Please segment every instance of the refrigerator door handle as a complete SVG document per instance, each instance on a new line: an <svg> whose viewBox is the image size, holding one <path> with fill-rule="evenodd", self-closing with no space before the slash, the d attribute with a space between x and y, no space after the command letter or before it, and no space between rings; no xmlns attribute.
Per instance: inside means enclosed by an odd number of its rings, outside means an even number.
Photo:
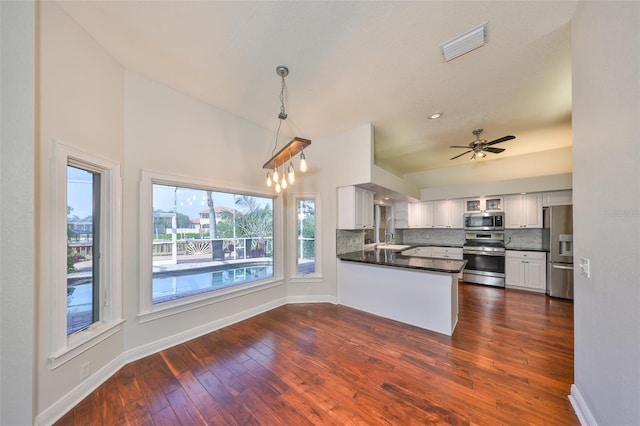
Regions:
<svg viewBox="0 0 640 426"><path fill-rule="evenodd" d="M573 266L569 266L553 264L552 267L552 268L559 269L569 270L573 270L574 268Z"/></svg>

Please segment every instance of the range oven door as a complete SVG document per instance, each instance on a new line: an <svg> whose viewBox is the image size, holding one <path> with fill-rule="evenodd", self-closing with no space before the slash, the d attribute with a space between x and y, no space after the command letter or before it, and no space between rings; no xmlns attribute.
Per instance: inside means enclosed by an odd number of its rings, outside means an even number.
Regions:
<svg viewBox="0 0 640 426"><path fill-rule="evenodd" d="M466 250L462 252L464 260L468 260L463 273L463 280L467 282L503 287L505 286L505 258L504 253L488 253L472 250Z"/></svg>

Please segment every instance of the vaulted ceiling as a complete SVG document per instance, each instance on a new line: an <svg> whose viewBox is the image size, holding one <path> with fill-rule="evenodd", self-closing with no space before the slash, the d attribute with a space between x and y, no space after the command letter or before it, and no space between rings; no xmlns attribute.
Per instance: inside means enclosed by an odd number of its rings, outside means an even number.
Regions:
<svg viewBox="0 0 640 426"><path fill-rule="evenodd" d="M465 150L448 148L452 145L466 145L475 139L471 130L484 127L483 139L492 140L510 134L517 138L499 145L507 150L500 154L489 154L483 161L534 154L571 146L571 82L570 21L577 2L520 1L338 2L148 1L61 1L62 7L125 67L271 130L275 128L279 109L280 78L274 71L279 64L288 66L287 124L295 129L297 134L311 139L336 134L369 122L375 127L375 161L379 165L400 175L467 164L470 155L449 160ZM443 61L440 44L487 21L488 44L449 62ZM445 114L439 119L430 121L427 117L436 111Z"/></svg>

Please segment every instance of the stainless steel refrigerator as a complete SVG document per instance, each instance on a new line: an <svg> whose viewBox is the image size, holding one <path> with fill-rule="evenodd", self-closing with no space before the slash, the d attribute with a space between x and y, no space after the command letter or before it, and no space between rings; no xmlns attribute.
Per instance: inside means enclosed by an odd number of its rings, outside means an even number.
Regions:
<svg viewBox="0 0 640 426"><path fill-rule="evenodd" d="M554 297L568 299L573 299L573 220L572 205L565 206L555 206L544 208L544 225L543 242L548 250L547 279L547 295Z"/></svg>

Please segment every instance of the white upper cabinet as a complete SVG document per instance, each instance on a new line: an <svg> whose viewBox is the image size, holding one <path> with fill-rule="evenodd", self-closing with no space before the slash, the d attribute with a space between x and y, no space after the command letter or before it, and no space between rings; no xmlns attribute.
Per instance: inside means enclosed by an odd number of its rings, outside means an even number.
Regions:
<svg viewBox="0 0 640 426"><path fill-rule="evenodd" d="M352 186L338 187L338 229L373 229L374 225L374 193L370 191Z"/></svg>
<svg viewBox="0 0 640 426"><path fill-rule="evenodd" d="M564 190L562 191L552 191L543 193L543 207L561 205L572 205L572 190Z"/></svg>
<svg viewBox="0 0 640 426"><path fill-rule="evenodd" d="M464 199L456 199L454 200L442 200L433 202L433 227L438 228L463 228Z"/></svg>
<svg viewBox="0 0 640 426"><path fill-rule="evenodd" d="M469 199L464 200L465 213L484 212L503 211L503 197L481 197Z"/></svg>
<svg viewBox="0 0 640 426"><path fill-rule="evenodd" d="M422 202L409 203L408 226L410 228L429 228L433 227L434 207L434 203L430 201Z"/></svg>
<svg viewBox="0 0 640 426"><path fill-rule="evenodd" d="M523 194L504 196L505 228L519 228L542 228L542 193L535 193L531 194Z"/></svg>

